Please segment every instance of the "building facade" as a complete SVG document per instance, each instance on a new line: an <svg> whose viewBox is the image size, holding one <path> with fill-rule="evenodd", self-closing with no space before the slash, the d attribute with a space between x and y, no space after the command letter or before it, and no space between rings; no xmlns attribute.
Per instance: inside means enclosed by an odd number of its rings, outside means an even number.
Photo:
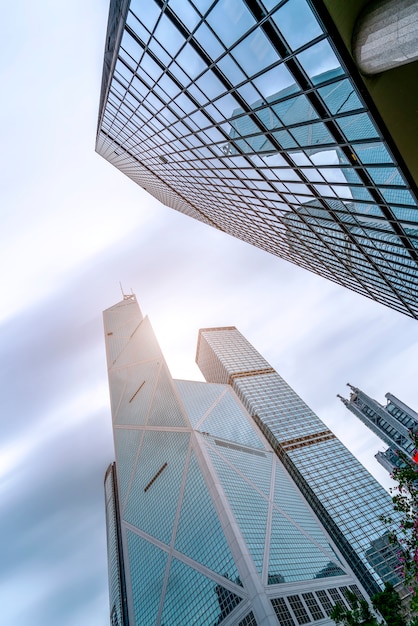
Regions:
<svg viewBox="0 0 418 626"><path fill-rule="evenodd" d="M403 466L403 461L398 454L399 450L409 458L414 458L418 461L417 451L409 433L418 431L418 414L400 400L390 393L386 393L387 403L385 407L367 395L361 390L349 384L351 391L349 399L338 396L349 410L389 446L385 452L379 451L375 456L378 462L390 472L395 468Z"/></svg>
<svg viewBox="0 0 418 626"><path fill-rule="evenodd" d="M252 417L275 449L276 453L368 592L372 596L385 581L397 584L400 580L396 573L397 551L388 541L388 529L380 519L380 515L393 516L393 507L391 497L292 389L242 335L235 327L200 330L196 361L207 381L230 384Z"/></svg>
<svg viewBox="0 0 418 626"><path fill-rule="evenodd" d="M149 0L145 11L141 0L111 0L96 147L97 152L164 204L408 315L418 317L418 246L417 183L403 157L377 110L322 0L177 0L173 1Z"/></svg>
<svg viewBox="0 0 418 626"><path fill-rule="evenodd" d="M340 551L303 497L273 448L242 403L230 384L172 380L148 319L143 317L134 296L126 296L122 301L104 312L104 320L116 461L106 471L105 481L111 626L175 626L195 624L199 626L294 626L314 623L332 625L329 615L335 602L346 604L347 589L368 596Z"/></svg>

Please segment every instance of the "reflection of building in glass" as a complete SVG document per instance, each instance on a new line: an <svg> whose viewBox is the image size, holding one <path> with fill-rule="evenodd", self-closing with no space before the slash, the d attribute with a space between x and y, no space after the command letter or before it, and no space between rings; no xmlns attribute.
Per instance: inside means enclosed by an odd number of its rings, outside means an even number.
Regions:
<svg viewBox="0 0 418 626"><path fill-rule="evenodd" d="M257 626L279 624L286 613L288 626L297 626L302 611L306 625L327 617L336 598L348 587L359 593L361 587L344 558L308 505L271 446L229 384L195 382L172 379L147 318L143 318L134 296L125 296L121 302L105 311L104 316L116 459L107 472L105 477L111 619L112 626L197 624L201 626Z"/></svg>
<svg viewBox="0 0 418 626"><path fill-rule="evenodd" d="M374 108L369 95L333 28L325 29L323 10L307 0L287 0L277 3L219 0L213 3L188 0L166 3L150 0L144 12L140 0L111 0L96 151L165 204L228 233L414 317L418 317L418 230L416 184Z"/></svg>
<svg viewBox="0 0 418 626"><path fill-rule="evenodd" d="M388 532L377 539L371 541L371 547L367 550L365 554L371 565L381 578L395 586L400 584L400 578L396 571L399 567L399 545L391 543Z"/></svg>
<svg viewBox="0 0 418 626"><path fill-rule="evenodd" d="M207 381L214 383L229 383L273 447L276 453L366 589L371 595L376 591L376 586L394 578L393 553L389 554L385 544L378 541L387 534L387 527L380 519L381 515L394 515L391 497L267 362L234 327L200 330L196 360ZM375 570L374 562L385 563L386 567Z"/></svg>
<svg viewBox="0 0 418 626"><path fill-rule="evenodd" d="M361 390L349 384L352 391L348 400L339 396L348 409L390 447L384 452L378 452L375 458L390 472L396 467L402 467L404 463L397 453L398 449L411 459L416 449L409 433L418 431L418 414L390 393L386 393L387 403L385 407L368 396Z"/></svg>

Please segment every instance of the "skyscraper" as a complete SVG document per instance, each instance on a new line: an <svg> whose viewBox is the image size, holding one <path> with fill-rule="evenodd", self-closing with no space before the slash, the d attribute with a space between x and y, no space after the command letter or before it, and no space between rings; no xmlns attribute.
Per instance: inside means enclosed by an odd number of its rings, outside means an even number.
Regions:
<svg viewBox="0 0 418 626"><path fill-rule="evenodd" d="M395 571L397 563L397 551L389 544L387 528L380 519L381 515L393 515L393 508L390 496L270 365L234 327L200 330L196 360L207 381L214 383L229 383L273 447L276 453L368 592L372 595L378 586L387 581L397 584L399 579Z"/></svg>
<svg viewBox="0 0 418 626"><path fill-rule="evenodd" d="M328 617L335 602L346 603L347 588L361 595L362 587L339 550L317 519L267 440L229 384L172 380L148 319L143 317L134 296L125 296L123 300L104 312L104 320L116 460L106 472L105 483L111 626L175 626L195 624L199 626L295 626L321 620L325 624L332 624Z"/></svg>
<svg viewBox="0 0 418 626"><path fill-rule="evenodd" d="M390 472L396 467L402 466L402 459L397 455L398 449L410 458L417 452L409 432L418 432L418 414L413 410L393 395L386 393L387 403L385 407L359 389L349 384L351 391L349 399L338 396L349 410L389 446L387 450L383 452L379 451L375 456L378 462Z"/></svg>
<svg viewBox="0 0 418 626"><path fill-rule="evenodd" d="M411 147L411 129L405 130L401 112L388 113L392 104L387 97L381 110L394 133L389 132L376 106L376 83L361 77L343 39L352 39L346 31L342 37L329 11L336 12L332 2L317 0L220 0L148 1L146 12L139 0L111 0L96 148L104 157L166 205L411 316L418 317L418 234L417 201L415 146ZM404 87L406 103L410 89ZM386 83L380 75L379 85Z"/></svg>

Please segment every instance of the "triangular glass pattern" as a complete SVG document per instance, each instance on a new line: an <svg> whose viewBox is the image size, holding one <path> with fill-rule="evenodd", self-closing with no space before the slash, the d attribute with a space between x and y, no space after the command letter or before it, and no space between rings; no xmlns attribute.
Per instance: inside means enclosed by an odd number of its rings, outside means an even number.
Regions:
<svg viewBox="0 0 418 626"><path fill-rule="evenodd" d="M167 562L167 553L166 553L131 531L127 529L128 555L128 559L130 570L130 576L132 584L132 595L135 617L135 624L139 625L156 624L156 620L160 603L165 571Z"/></svg>
<svg viewBox="0 0 418 626"><path fill-rule="evenodd" d="M300 581L345 574L338 566L331 562L329 557L325 554L287 519L277 511L273 510L269 557L268 578L269 584Z"/></svg>
<svg viewBox="0 0 418 626"><path fill-rule="evenodd" d="M126 346L119 353L113 363L116 367L121 367L144 361L156 360L162 363L163 359L159 346L152 329L148 318L146 317L138 327L133 328L133 334L128 340Z"/></svg>
<svg viewBox="0 0 418 626"><path fill-rule="evenodd" d="M122 352L128 344L132 335L142 322L142 316L136 304L124 307L122 306L114 311L107 311L105 316L106 324L106 335L109 354L109 364L114 364Z"/></svg>
<svg viewBox="0 0 418 626"><path fill-rule="evenodd" d="M143 317L136 301L129 302L122 302L105 311L106 332L108 336L116 335L119 336L129 337L137 326L142 321Z"/></svg>
<svg viewBox="0 0 418 626"><path fill-rule="evenodd" d="M222 528L196 458L192 452L188 471L175 543L175 548L183 553L214 571L239 584L239 575Z"/></svg>
<svg viewBox="0 0 418 626"><path fill-rule="evenodd" d="M235 517L238 523L256 567L260 574L262 570L266 530L268 503L263 497L242 478L221 458L208 446L207 448L227 496Z"/></svg>
<svg viewBox="0 0 418 626"><path fill-rule="evenodd" d="M270 490L272 463L272 453L251 448L246 448L235 444L235 442L221 441L215 439L213 442L218 448L222 456L226 458L264 493L269 496Z"/></svg>
<svg viewBox="0 0 418 626"><path fill-rule="evenodd" d="M226 385L220 384L213 384L202 382L175 380L175 385L187 412L190 422L194 428L197 423L205 414L220 395L224 392Z"/></svg>
<svg viewBox="0 0 418 626"><path fill-rule="evenodd" d="M129 376L129 372L128 368L124 368L119 370L109 370L109 381L111 404L112 416L114 420L115 418L116 412L120 402L125 389L126 384Z"/></svg>
<svg viewBox="0 0 418 626"><path fill-rule="evenodd" d="M242 409L230 392L227 392L219 401L212 410L208 416L199 426L199 431L208 433L213 436L227 439L244 445L261 448L265 447L257 435Z"/></svg>
<svg viewBox="0 0 418 626"><path fill-rule="evenodd" d="M157 426L162 426L189 427L190 425L183 414L177 397L174 390L173 382L167 368L164 364L160 371L153 401L148 420L148 425Z"/></svg>
<svg viewBox="0 0 418 626"><path fill-rule="evenodd" d="M115 418L115 424L127 424L144 425L146 421L155 387L156 380L161 366L155 361L150 362L143 363L124 369L129 369L128 378L124 387L123 397L118 410L114 412Z"/></svg>
<svg viewBox="0 0 418 626"><path fill-rule="evenodd" d="M117 474L120 497L122 507L125 500L128 486L135 461L140 441L142 434L142 430L124 429L114 428L115 449L117 464Z"/></svg>
<svg viewBox="0 0 418 626"><path fill-rule="evenodd" d="M190 434L182 432L152 431L146 431L141 449L123 517L127 522L168 544L171 539L175 515L177 508L181 485L184 473Z"/></svg>
<svg viewBox="0 0 418 626"><path fill-rule="evenodd" d="M328 538L316 520L300 494L284 469L277 462L276 467L274 503L297 523L308 534L331 554L332 554Z"/></svg>
<svg viewBox="0 0 418 626"><path fill-rule="evenodd" d="M214 626L221 624L227 615L238 605L242 598L177 559L173 558L170 570L161 619L161 624L174 625L183 625Z"/></svg>

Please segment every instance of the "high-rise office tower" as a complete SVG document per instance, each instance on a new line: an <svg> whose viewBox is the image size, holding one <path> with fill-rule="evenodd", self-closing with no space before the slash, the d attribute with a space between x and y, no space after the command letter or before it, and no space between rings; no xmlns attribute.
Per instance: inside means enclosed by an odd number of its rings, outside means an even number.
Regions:
<svg viewBox="0 0 418 626"><path fill-rule="evenodd" d="M371 595L376 591L376 586L388 581L396 584L400 581L396 573L397 552L388 540L388 529L380 519L381 515L393 515L393 509L391 497L270 365L234 327L200 330L196 360L207 381L215 383L229 383L237 394L252 417L270 442L279 457L357 575Z"/></svg>
<svg viewBox="0 0 418 626"><path fill-rule="evenodd" d="M141 0L111 0L96 147L97 152L166 205L404 313L418 318L418 266L417 169L415 140L416 103L413 94L418 61L381 75L378 81L361 76L346 45L351 41L356 20L353 14L365 2L337 3L326 0L149 0L145 6ZM391 15L389 22L395 24L402 3L389 0ZM403 34L414 21L410 3L405 3L411 15L403 16ZM380 56L390 48L388 36Z"/></svg>
<svg viewBox="0 0 418 626"><path fill-rule="evenodd" d="M172 380L148 319L143 317L134 296L126 296L122 301L104 312L104 320L116 459L106 472L105 481L111 626L216 626L294 626L316 622L332 624L328 616L335 602L346 603L347 588L359 594L363 589L346 560L313 513L272 447L229 384Z"/></svg>
<svg viewBox="0 0 418 626"><path fill-rule="evenodd" d="M379 451L375 456L378 462L390 472L396 467L402 466L403 462L397 453L398 449L409 458L416 458L418 463L418 456L413 442L410 436L410 432L418 432L418 414L400 400L390 393L386 393L387 403L385 407L367 395L361 390L349 384L351 391L349 399L338 396L350 411L358 418L390 447L384 452Z"/></svg>

